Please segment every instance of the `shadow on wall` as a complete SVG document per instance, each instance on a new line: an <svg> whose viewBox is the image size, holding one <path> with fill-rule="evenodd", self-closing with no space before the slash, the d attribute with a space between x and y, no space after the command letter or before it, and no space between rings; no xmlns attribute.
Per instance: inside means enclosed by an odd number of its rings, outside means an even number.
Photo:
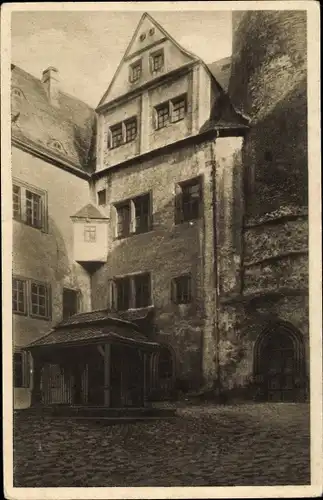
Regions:
<svg viewBox="0 0 323 500"><path fill-rule="evenodd" d="M243 159L246 170L246 212L247 216L259 215L279 209L282 205L301 206L308 206L308 175L307 152L307 128L306 77L293 90L275 105L274 109L252 125L247 137L243 153Z"/></svg>

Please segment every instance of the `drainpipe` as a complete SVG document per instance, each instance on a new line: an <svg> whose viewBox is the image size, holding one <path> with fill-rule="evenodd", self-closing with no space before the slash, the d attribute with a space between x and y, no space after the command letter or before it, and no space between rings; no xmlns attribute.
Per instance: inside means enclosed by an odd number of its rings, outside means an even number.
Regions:
<svg viewBox="0 0 323 500"><path fill-rule="evenodd" d="M217 219L217 197L216 160L212 147L211 151L212 159L212 196L213 218L213 240L214 262L213 266L214 286L214 294L215 306L214 308L215 316L213 324L213 333L215 341L215 354L214 358L216 366L216 379L214 385L216 396L219 397L221 393L221 387L219 355L219 342L220 338L219 331L219 282L218 256ZM218 132L216 138L218 137Z"/></svg>

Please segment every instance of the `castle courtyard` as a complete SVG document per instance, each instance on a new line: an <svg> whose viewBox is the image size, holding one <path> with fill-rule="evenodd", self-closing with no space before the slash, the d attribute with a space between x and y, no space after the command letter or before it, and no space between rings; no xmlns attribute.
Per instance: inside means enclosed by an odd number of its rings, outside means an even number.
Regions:
<svg viewBox="0 0 323 500"><path fill-rule="evenodd" d="M21 410L15 414L14 437L15 487L97 487L128 486L202 486L305 485L310 483L310 459L309 404L272 403L256 404L187 406L178 408L178 416L174 419L109 425L103 422L84 421L49 417L37 417Z"/></svg>

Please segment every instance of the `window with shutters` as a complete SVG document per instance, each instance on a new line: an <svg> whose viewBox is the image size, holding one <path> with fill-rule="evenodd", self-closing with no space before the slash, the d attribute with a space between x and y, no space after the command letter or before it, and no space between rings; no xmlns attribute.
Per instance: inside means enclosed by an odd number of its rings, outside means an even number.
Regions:
<svg viewBox="0 0 323 500"><path fill-rule="evenodd" d="M111 307L116 310L123 311L123 310L143 308L151 305L151 277L150 273L142 273L134 275L117 278L111 281Z"/></svg>
<svg viewBox="0 0 323 500"><path fill-rule="evenodd" d="M179 276L173 279L171 284L172 290L172 302L176 304L189 304L192 300L192 282L190 273L185 275Z"/></svg>
<svg viewBox="0 0 323 500"><path fill-rule="evenodd" d="M155 116L155 126L156 130L166 127L170 123L175 123L180 121L184 119L187 112L187 95L185 94L160 104L154 108Z"/></svg>
<svg viewBox="0 0 323 500"><path fill-rule="evenodd" d="M117 225L116 237L123 238L135 234L143 233L151 230L152 218L152 214L151 193L146 193L122 202L115 205L117 220L116 227Z"/></svg>
<svg viewBox="0 0 323 500"><path fill-rule="evenodd" d="M108 145L109 149L114 149L135 140L137 136L138 132L138 127L137 118L138 117L134 116L110 127L108 133Z"/></svg>
<svg viewBox="0 0 323 500"><path fill-rule="evenodd" d="M76 290L65 288L63 288L63 320L67 319L71 316L78 313L79 297L79 292Z"/></svg>
<svg viewBox="0 0 323 500"><path fill-rule="evenodd" d="M27 315L27 281L23 279L13 278L12 283L12 304L13 312L18 314Z"/></svg>
<svg viewBox="0 0 323 500"><path fill-rule="evenodd" d="M16 388L29 387L30 383L30 368L29 357L28 353L16 352L13 356L13 369L14 387Z"/></svg>
<svg viewBox="0 0 323 500"><path fill-rule="evenodd" d="M46 215L47 209L47 196L46 192L39 189L16 180L13 180L13 218L30 226L39 229L43 231L47 231L47 219Z"/></svg>
<svg viewBox="0 0 323 500"><path fill-rule="evenodd" d="M202 202L202 181L201 176L178 184L175 187L175 223L179 224L183 222L194 220L199 218L201 214Z"/></svg>
<svg viewBox="0 0 323 500"><path fill-rule="evenodd" d="M12 305L13 313L31 316L37 318L50 319L51 313L51 289L48 284L39 282L28 278L24 278L13 276L12 281Z"/></svg>

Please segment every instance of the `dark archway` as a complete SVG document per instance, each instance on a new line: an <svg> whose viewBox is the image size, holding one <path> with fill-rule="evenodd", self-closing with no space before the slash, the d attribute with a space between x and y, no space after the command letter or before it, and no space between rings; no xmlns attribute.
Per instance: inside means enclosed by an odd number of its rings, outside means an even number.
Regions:
<svg viewBox="0 0 323 500"><path fill-rule="evenodd" d="M150 385L152 398L158 400L166 400L172 397L173 390L174 390L176 374L176 367L175 354L173 350L170 346L164 344L159 351L153 354L150 361L150 365L151 381Z"/></svg>
<svg viewBox="0 0 323 500"><path fill-rule="evenodd" d="M302 401L306 400L306 390L307 386L305 364L304 344L302 336L293 326L287 323L279 322L270 325L261 333L256 341L254 348L254 377L257 387L257 395L258 399L269 401L287 401L291 402Z"/></svg>

